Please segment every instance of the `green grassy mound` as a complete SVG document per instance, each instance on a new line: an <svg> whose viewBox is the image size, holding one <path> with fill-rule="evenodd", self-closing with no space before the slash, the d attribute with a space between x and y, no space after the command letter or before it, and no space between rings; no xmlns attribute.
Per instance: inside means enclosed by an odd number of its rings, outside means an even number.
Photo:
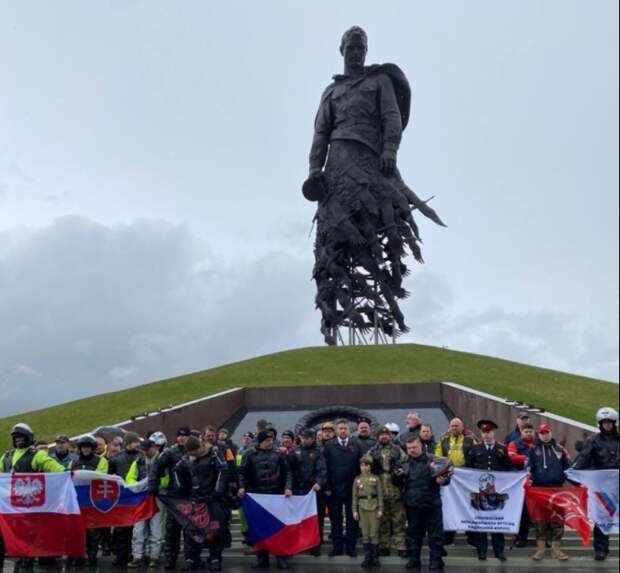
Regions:
<svg viewBox="0 0 620 573"><path fill-rule="evenodd" d="M9 446L9 428L18 420L31 424L38 438L51 439L60 432L74 435L104 424L114 423L144 412L188 401L234 387L260 386L323 385L397 382L408 383L450 381L501 397L527 402L564 416L593 425L594 413L600 406L618 404L618 384L530 366L494 358L433 347L409 344L385 346L305 348L277 353L111 393L95 396L0 420L0 448Z"/></svg>

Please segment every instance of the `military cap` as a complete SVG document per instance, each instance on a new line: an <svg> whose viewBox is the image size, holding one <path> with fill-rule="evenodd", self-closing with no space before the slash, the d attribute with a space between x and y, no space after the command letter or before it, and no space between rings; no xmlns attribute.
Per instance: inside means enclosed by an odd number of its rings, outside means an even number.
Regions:
<svg viewBox="0 0 620 573"><path fill-rule="evenodd" d="M243 434L243 437L246 438L254 439L254 435L253 433L248 431Z"/></svg>
<svg viewBox="0 0 620 573"><path fill-rule="evenodd" d="M494 430L498 428L497 424L493 421L485 419L477 421L477 427L483 431L489 431Z"/></svg>
<svg viewBox="0 0 620 573"><path fill-rule="evenodd" d="M371 420L367 417L363 416L359 418L358 419L357 424L364 423L364 422L370 424L370 425L372 424Z"/></svg>
<svg viewBox="0 0 620 573"><path fill-rule="evenodd" d="M335 432L335 427L333 423L331 422L326 422L322 424L321 429L324 430L334 430Z"/></svg>
<svg viewBox="0 0 620 573"><path fill-rule="evenodd" d="M390 435L390 437L392 433L390 430L386 425L381 425L383 426L380 426L377 432L377 436L378 436L385 433Z"/></svg>
<svg viewBox="0 0 620 573"><path fill-rule="evenodd" d="M190 436L191 434L191 429L188 427L179 427L177 430L176 435L179 436Z"/></svg>
<svg viewBox="0 0 620 573"><path fill-rule="evenodd" d="M226 433L228 435L230 434L229 430L225 427L221 427L218 431L218 433Z"/></svg>
<svg viewBox="0 0 620 573"><path fill-rule="evenodd" d="M372 465L373 461L372 456L368 455L370 454L364 454L360 459L360 463L365 464Z"/></svg>

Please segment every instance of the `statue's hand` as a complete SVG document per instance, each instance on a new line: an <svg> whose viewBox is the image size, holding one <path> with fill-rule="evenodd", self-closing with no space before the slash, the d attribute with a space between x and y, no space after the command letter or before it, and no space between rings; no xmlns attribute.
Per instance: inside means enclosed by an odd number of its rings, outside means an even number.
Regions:
<svg viewBox="0 0 620 573"><path fill-rule="evenodd" d="M382 152L380 159L380 168L382 172L386 177L390 177L393 175L396 168L396 153L392 151L386 150Z"/></svg>

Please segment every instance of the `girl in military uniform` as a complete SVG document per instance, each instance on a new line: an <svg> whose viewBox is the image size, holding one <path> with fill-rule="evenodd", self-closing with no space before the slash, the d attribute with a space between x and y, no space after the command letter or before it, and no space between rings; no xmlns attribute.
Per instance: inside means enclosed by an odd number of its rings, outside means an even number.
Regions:
<svg viewBox="0 0 620 573"><path fill-rule="evenodd" d="M379 566L378 546L379 536L379 528L383 510L383 493L380 478L371 473L372 459L367 453L360 459L360 466L361 474L353 481L352 502L353 518L360 523L363 538L364 556L361 566L366 567L373 565Z"/></svg>

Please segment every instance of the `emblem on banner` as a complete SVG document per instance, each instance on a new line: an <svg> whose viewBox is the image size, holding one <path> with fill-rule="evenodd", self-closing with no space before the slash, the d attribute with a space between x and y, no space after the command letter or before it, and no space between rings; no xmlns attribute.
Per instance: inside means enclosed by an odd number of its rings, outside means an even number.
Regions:
<svg viewBox="0 0 620 573"><path fill-rule="evenodd" d="M104 479L95 479L90 482L90 499L94 507L99 511L103 513L106 513L113 509L117 504L120 498L120 486L117 481Z"/></svg>
<svg viewBox="0 0 620 573"><path fill-rule="evenodd" d="M34 474L30 475L24 474L11 475L11 481L10 502L13 507L24 508L42 507L45 503L45 477L40 474Z"/></svg>
<svg viewBox="0 0 620 573"><path fill-rule="evenodd" d="M495 475L488 473L480 476L479 481L479 491L470 494L471 506L478 511L494 511L503 509L510 495L496 492Z"/></svg>

